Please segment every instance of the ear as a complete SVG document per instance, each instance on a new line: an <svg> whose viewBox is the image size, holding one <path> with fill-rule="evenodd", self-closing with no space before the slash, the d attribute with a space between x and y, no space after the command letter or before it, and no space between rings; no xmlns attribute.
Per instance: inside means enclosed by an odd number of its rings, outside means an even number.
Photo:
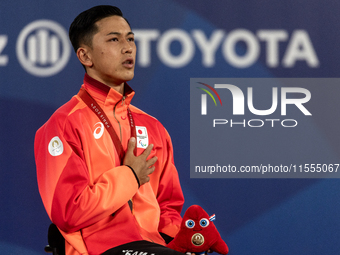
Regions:
<svg viewBox="0 0 340 255"><path fill-rule="evenodd" d="M79 47L77 51L77 56L82 65L84 65L86 67L90 67L94 64L93 63L91 59L91 54L89 49L87 48L89 47Z"/></svg>

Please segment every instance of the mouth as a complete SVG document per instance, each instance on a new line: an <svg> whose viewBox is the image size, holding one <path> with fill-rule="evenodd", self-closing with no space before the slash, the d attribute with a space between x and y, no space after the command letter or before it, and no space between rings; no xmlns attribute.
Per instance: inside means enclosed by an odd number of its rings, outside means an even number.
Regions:
<svg viewBox="0 0 340 255"><path fill-rule="evenodd" d="M129 69L134 67L134 62L133 58L129 58L127 59L122 63L124 67L129 68Z"/></svg>

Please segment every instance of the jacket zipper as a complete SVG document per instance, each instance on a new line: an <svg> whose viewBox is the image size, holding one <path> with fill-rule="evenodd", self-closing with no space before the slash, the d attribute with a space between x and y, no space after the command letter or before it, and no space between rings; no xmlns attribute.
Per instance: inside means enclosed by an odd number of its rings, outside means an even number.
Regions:
<svg viewBox="0 0 340 255"><path fill-rule="evenodd" d="M120 133L120 139L122 142L122 136L121 125L119 121L116 117L115 110L116 112L116 108L119 102L119 100L114 107L113 113L114 115L114 117L118 124ZM122 99L122 105L126 104L125 103L125 98L127 97L123 96Z"/></svg>
<svg viewBox="0 0 340 255"><path fill-rule="evenodd" d="M119 121L116 117L115 113L117 105L118 105L119 101L118 101L114 107L113 113L114 115L114 117L118 124L120 133L120 139L122 142L122 136L121 125ZM130 200L132 205L131 204L132 209L131 207L131 212L133 215L133 202L132 197ZM122 107L125 103L125 98L127 97L123 96L122 99ZM152 240L151 240L152 242L154 241Z"/></svg>

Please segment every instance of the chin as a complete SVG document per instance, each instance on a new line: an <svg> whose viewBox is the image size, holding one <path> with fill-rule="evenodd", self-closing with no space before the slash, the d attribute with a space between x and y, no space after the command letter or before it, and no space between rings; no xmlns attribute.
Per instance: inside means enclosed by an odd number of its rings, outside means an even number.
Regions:
<svg viewBox="0 0 340 255"><path fill-rule="evenodd" d="M134 78L134 74L126 76L125 81L129 81L133 79Z"/></svg>

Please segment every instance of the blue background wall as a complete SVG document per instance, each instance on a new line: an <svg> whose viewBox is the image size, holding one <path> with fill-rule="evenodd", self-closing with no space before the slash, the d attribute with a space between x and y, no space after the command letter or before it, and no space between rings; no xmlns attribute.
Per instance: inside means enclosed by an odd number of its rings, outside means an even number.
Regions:
<svg viewBox="0 0 340 255"><path fill-rule="evenodd" d="M332 0L273 1L269 0L213 1L204 0L188 1L181 0L115 1L69 1L18 0L0 2L0 209L0 254L42 254L47 238L48 219L39 196L36 179L33 146L35 132L57 108L77 93L82 82L84 72L73 52L59 72L48 76L38 76L27 71L20 62L17 52L17 41L26 26L35 21L45 19L55 21L67 31L74 17L82 11L98 4L110 4L119 6L135 31L153 30L159 33L157 39L150 41L149 65L141 61L145 56L137 54L135 78L129 83L136 91L134 104L160 120L172 136L176 161L186 201L184 210L192 204L199 204L210 214L217 214L216 225L230 248L230 254L337 254L340 249L340 196L339 179L190 179L189 166L190 149L189 144L189 91L190 77L338 77L340 43L340 3ZM230 32L239 29L247 29L259 43L258 58L246 67L237 67L224 56L221 46ZM194 52L187 62L178 62L182 66L172 67L156 52L169 29L179 29L193 44ZM282 62L294 30L306 31L320 64L313 66L303 59L286 68ZM224 30L224 37L214 53L212 65L208 66L202 61L203 55L191 32L196 29L202 30L208 40L215 30ZM272 68L268 63L267 44L257 36L258 30L285 30L288 38L278 43L278 64ZM340 147L337 135L338 119L333 118L332 112L327 112L320 121L319 130L324 136L331 152L339 158ZM169 47L169 55L175 59L185 53L180 42L173 40ZM234 48L239 57L247 53L247 45L241 42ZM332 98L325 98L324 105L330 100L338 101L338 94L334 93ZM43 69L48 65L32 63ZM60 48L60 52L65 52L67 45ZM139 40L136 46L142 48Z"/></svg>

